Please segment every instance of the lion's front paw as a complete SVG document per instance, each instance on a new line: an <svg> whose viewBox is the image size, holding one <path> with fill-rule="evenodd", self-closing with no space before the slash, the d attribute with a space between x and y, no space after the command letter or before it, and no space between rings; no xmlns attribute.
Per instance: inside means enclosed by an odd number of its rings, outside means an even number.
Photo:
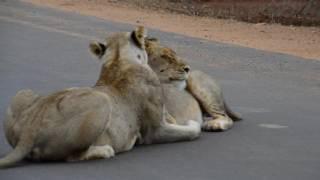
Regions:
<svg viewBox="0 0 320 180"><path fill-rule="evenodd" d="M189 126L193 131L193 136L190 138L193 139L198 138L200 136L201 130L201 126L199 122L193 120L189 120L187 124L187 126Z"/></svg>
<svg viewBox="0 0 320 180"><path fill-rule="evenodd" d="M233 121L229 119L224 119L218 118L220 119L215 119L203 122L202 127L203 130L206 131L224 131L230 129L233 125Z"/></svg>
<svg viewBox="0 0 320 180"><path fill-rule="evenodd" d="M81 160L85 160L100 159L104 159L113 157L115 154L114 149L109 145L106 145L102 146L90 146L90 147L80 159Z"/></svg>

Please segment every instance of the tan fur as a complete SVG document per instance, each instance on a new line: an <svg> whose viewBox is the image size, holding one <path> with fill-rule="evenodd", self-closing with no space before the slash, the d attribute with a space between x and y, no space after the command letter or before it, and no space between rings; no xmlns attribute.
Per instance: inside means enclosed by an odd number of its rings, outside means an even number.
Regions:
<svg viewBox="0 0 320 180"><path fill-rule="evenodd" d="M202 125L203 130L211 131L226 130L232 127L234 121L228 116L230 116L236 120L241 119L238 115L234 113L227 107L222 94L221 88L211 77L200 71L192 71L189 73L189 66L180 58L176 54L172 49L163 46L155 39L148 39L147 37L146 48L149 59L149 63L151 67L157 74L165 88L166 99L165 103L170 114L176 119L178 124L183 124L186 117L197 117L196 119L199 123L203 121L203 114L200 109L200 105L204 112L209 114L211 118L206 118ZM188 68L186 72L186 67Z"/></svg>
<svg viewBox="0 0 320 180"><path fill-rule="evenodd" d="M90 49L98 58L102 58L103 62L100 75L95 86L91 88L71 88L46 96L39 96L29 90L23 90L19 92L8 109L7 119L5 125L6 138L15 149L0 161L0 167L7 167L26 157L38 160L82 160L113 157L114 154L132 149L137 140L141 143L161 143L196 139L200 134L200 124L191 121L184 126L170 124L165 121L166 110L163 102L161 85L157 75L148 67L144 43L144 29L140 27L135 31L128 33L118 33L107 39L106 43L94 43L90 45Z"/></svg>

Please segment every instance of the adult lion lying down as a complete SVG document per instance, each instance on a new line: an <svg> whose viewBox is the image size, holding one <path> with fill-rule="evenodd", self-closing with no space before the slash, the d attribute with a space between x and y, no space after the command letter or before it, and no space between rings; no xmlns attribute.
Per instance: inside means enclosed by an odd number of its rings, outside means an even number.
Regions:
<svg viewBox="0 0 320 180"><path fill-rule="evenodd" d="M170 124L165 120L166 110L162 99L162 89L157 75L150 69L145 48L145 30L141 27L130 33L118 33L108 38L106 44L94 43L90 45L91 51L100 58L104 59L99 78L95 86L91 88L72 88L64 90L45 96L40 96L29 90L22 90L17 93L7 111L7 118L5 122L5 132L7 139L14 150L0 161L0 167L8 167L27 157L34 160L83 160L112 157L116 153L130 150L136 142L147 144L152 143L161 143L196 139L200 134L200 124L190 120L185 126Z"/></svg>
<svg viewBox="0 0 320 180"><path fill-rule="evenodd" d="M225 102L221 89L217 82L208 75L200 71L190 71L190 67L171 49L161 45L156 38L146 38L146 49L148 56L150 66L157 74L164 87L165 103L169 113L177 121L174 123L182 124L186 123L185 119L192 119L202 123L202 129L208 131L222 131L232 128L234 120L239 120L242 118L236 113L232 112ZM208 118L203 121L204 112L212 117Z"/></svg>

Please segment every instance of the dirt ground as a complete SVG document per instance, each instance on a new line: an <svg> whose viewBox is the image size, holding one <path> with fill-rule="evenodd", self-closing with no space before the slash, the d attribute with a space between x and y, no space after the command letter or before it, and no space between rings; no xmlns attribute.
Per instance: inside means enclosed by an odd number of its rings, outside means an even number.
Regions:
<svg viewBox="0 0 320 180"><path fill-rule="evenodd" d="M24 0L37 5L46 6L98 17L114 21L122 22L137 25L143 25L147 27L158 29L169 32L173 32L193 37L196 37L219 42L234 44L263 50L283 53L311 59L320 60L320 27L305 27L285 26L277 24L267 24L263 23L253 24L231 20L226 20L203 17L190 16L172 13L162 10L153 10L143 9L114 0L30 0Z"/></svg>
<svg viewBox="0 0 320 180"><path fill-rule="evenodd" d="M245 0L118 0L116 1L135 5L139 7L150 9L164 9L171 12L182 14L223 19L233 19L246 22L255 23L277 23L287 25L320 26L320 0Z"/></svg>

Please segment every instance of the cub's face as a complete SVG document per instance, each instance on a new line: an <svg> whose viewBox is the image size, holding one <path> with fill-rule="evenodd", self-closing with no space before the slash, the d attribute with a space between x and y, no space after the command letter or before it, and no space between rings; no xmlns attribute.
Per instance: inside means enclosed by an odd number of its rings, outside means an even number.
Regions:
<svg viewBox="0 0 320 180"><path fill-rule="evenodd" d="M177 56L175 52L171 49L166 47L161 46L158 41L154 39L150 39L146 38L146 49L148 56L149 61L148 62L149 65L158 76L162 84L163 83L172 83L183 82L187 79L189 74L190 68L181 58Z"/></svg>

